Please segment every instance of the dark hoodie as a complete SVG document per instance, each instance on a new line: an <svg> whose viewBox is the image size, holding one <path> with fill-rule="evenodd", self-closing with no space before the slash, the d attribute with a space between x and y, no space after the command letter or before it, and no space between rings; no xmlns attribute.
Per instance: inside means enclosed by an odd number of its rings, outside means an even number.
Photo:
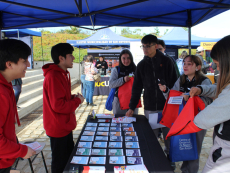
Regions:
<svg viewBox="0 0 230 173"><path fill-rule="evenodd" d="M16 119L19 126L20 124L17 111L15 97L11 82L9 84L0 72L0 111L1 109L0 116L0 169L7 168L13 165L13 164L18 157L23 157L26 155L27 151L27 146L23 145L17 143L15 129L15 121Z"/></svg>
<svg viewBox="0 0 230 173"><path fill-rule="evenodd" d="M166 101L162 93L159 88L158 83L158 79L159 79L166 82L166 86L170 88L172 88L177 79L177 76L175 68L171 59L158 50L156 50L156 55L152 58L145 56L144 59L139 62L136 69L133 86L132 89L132 95L129 106L133 111L135 109L138 103L143 89L144 89L144 97L143 95L144 103L144 109L147 110L152 111L163 110L165 102Z"/></svg>
<svg viewBox="0 0 230 173"><path fill-rule="evenodd" d="M44 74L45 79L43 85L43 119L44 129L46 130L46 134L51 137L63 137L67 135L76 128L77 123L76 122L75 111L81 102L81 100L73 95L71 95L71 83L70 76L69 72L62 69L55 64L47 64L42 67Z"/></svg>

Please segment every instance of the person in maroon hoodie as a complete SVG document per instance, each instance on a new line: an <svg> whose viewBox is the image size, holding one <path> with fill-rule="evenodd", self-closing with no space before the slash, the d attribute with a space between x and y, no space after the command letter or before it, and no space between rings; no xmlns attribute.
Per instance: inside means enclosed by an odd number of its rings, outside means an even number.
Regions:
<svg viewBox="0 0 230 173"><path fill-rule="evenodd" d="M84 97L80 94L76 95L71 95L71 83L70 74L66 68L73 68L73 60L75 59L72 53L74 50L70 44L66 43L60 43L52 47L51 51L51 55L54 63L47 64L42 67L44 74L45 79L43 85L43 117L44 129L46 130L46 134L49 136L50 140L52 155L52 160L51 167L52 173L62 173L66 165L69 158L74 147L73 137L72 132L76 127L77 124L75 115L75 111L78 106L84 101Z"/></svg>
<svg viewBox="0 0 230 173"><path fill-rule="evenodd" d="M26 159L30 157L35 154L35 151L25 145L17 143L16 135L15 130L15 122L17 121L18 126L20 126L20 122L18 116L15 98L13 89L11 81L15 79L25 77L26 69L31 65L28 61L28 57L31 53L31 50L29 46L23 42L19 40L11 39L7 39L5 40L0 40L0 173L9 173L12 166L16 159L16 158L20 157Z"/></svg>

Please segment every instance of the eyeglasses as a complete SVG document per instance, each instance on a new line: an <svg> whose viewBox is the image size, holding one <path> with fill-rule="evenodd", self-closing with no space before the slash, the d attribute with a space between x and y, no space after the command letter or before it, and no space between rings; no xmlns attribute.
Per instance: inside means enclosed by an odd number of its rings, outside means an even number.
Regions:
<svg viewBox="0 0 230 173"><path fill-rule="evenodd" d="M158 50L162 51L164 49L162 48L158 48Z"/></svg>
<svg viewBox="0 0 230 173"><path fill-rule="evenodd" d="M150 45L146 45L148 46L141 45L140 48L143 49L145 48L148 49L152 46L156 45L154 44Z"/></svg>

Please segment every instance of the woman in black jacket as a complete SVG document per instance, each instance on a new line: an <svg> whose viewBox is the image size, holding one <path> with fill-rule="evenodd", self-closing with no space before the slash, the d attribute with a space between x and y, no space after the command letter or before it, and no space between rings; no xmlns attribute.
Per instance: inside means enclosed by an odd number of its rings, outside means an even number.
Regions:
<svg viewBox="0 0 230 173"><path fill-rule="evenodd" d="M99 59L99 61L97 61L95 66L97 69L101 69L102 70L101 75L106 75L106 69L108 69L108 66L106 61L105 61L103 56L100 56Z"/></svg>

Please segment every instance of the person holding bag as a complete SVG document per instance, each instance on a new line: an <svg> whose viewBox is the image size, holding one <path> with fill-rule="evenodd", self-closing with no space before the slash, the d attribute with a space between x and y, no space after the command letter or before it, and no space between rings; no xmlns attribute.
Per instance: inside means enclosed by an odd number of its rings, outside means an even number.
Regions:
<svg viewBox="0 0 230 173"><path fill-rule="evenodd" d="M88 105L92 106L96 106L96 104L93 104L93 96L95 85L95 81L93 75L94 75L98 72L97 68L94 67L93 62L93 57L94 56L90 55L88 56L87 56L85 64L85 72L86 78L85 76L86 83L85 81L86 87L86 97L87 107Z"/></svg>
<svg viewBox="0 0 230 173"><path fill-rule="evenodd" d="M119 66L116 67L112 70L109 82L109 87L112 88L116 88L115 94L114 95L114 99L112 105L113 110L113 114L124 114L129 110L121 110L119 101L118 97L119 87L123 85L127 82L130 81L130 77L135 73L136 67L136 66L133 61L133 57L131 53L128 49L124 49L120 54L119 59ZM138 114L138 109L135 109L135 113L133 114ZM118 69L119 67L119 71Z"/></svg>
<svg viewBox="0 0 230 173"><path fill-rule="evenodd" d="M176 90L184 93L182 95L185 101L188 101L189 97L190 96L185 93L188 93L192 87L199 85L205 85L207 86L212 84L210 80L203 74L201 70L202 64L200 58L194 55L189 55L184 58L183 62L183 66L184 74L181 75L175 83L172 89L172 90ZM183 161L181 168L182 173L197 173L199 169L199 156L201 151L202 145L203 140L206 133L206 129L196 133L196 137L198 154L198 158L197 160ZM167 86L166 85L158 84L160 89L165 97L167 100L167 98L169 94L169 90ZM201 97L206 106L212 102L212 99L210 98L205 97Z"/></svg>
<svg viewBox="0 0 230 173"><path fill-rule="evenodd" d="M205 166L202 173L217 173L230 172L230 165L229 167L230 159L230 101L229 103L230 88L230 34L217 42L213 47L210 54L213 61L217 66L217 70L219 70L220 74L217 83L209 86L203 85L191 88L190 93L191 98L196 95L199 95L212 98L215 98L212 104L211 104L206 108L202 111L197 114L193 121L196 126L201 129L208 129L214 127L214 131L216 136L214 138L214 144L210 152Z"/></svg>

